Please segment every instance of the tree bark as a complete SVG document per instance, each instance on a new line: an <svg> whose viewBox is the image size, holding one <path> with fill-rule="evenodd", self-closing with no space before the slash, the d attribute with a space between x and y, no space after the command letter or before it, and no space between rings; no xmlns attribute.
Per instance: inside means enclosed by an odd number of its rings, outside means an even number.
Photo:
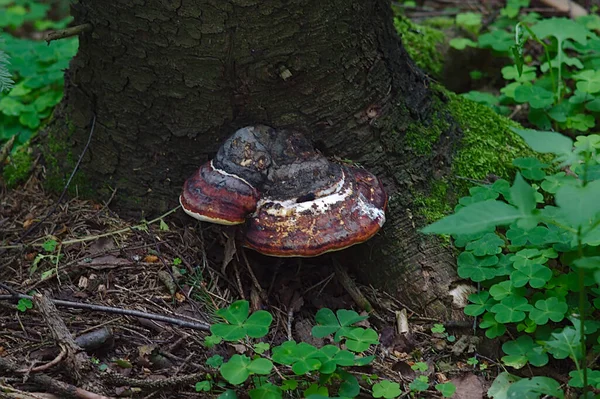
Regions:
<svg viewBox="0 0 600 399"><path fill-rule="evenodd" d="M48 156L65 176L72 170L67 160L76 158L85 146L94 114L96 118L95 132L81 168L87 186L95 196L106 197L117 187L118 191L111 205L122 214L139 216L140 212L155 214L175 206L183 181L199 166L212 157L223 140L242 126L261 123L277 128L292 127L302 130L326 156L348 159L363 165L382 179L390 196L388 221L377 238L351 249L360 278L382 287L415 310L432 317L456 318L463 313L453 308L449 291L457 279L452 254L436 240L417 233L422 222L413 206L412 192L426 189L430 182L448 172L459 131L444 108L444 94L430 89L428 78L412 63L393 28L391 7L388 0L193 0L111 0L103 1L81 0L72 7L76 23L92 23L94 32L81 35L79 52L67 73L66 95L49 130ZM441 123L446 131L434 140L432 150L425 154L412 147L408 135Z"/></svg>

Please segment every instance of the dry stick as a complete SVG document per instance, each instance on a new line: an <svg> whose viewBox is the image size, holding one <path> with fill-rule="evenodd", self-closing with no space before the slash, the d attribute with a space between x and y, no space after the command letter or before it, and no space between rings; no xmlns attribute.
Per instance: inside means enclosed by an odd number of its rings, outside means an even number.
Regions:
<svg viewBox="0 0 600 399"><path fill-rule="evenodd" d="M33 374L28 377L29 381L33 382L44 387L50 391L59 394L61 398L68 397L74 397L84 399L114 399L109 397L97 394L57 380L45 374ZM6 358L0 357L0 371L2 369L14 372L18 370L19 366L13 362Z"/></svg>
<svg viewBox="0 0 600 399"><path fill-rule="evenodd" d="M71 182L79 167L86 152L89 147L95 127L96 119L96 115L94 114L90 131L87 142L86 143L72 172L64 187L62 192L57 201L51 210L46 214L42 220L32 226L19 238L18 243L22 243L24 238L25 238L42 225L56 210L64 198Z"/></svg>
<svg viewBox="0 0 600 399"><path fill-rule="evenodd" d="M67 354L67 351L63 348L61 348L61 350L57 356L51 361L42 365L36 367L30 368L26 368L17 370L16 372L21 373L33 373L37 372L44 371L61 362Z"/></svg>
<svg viewBox="0 0 600 399"><path fill-rule="evenodd" d="M4 144L0 150L0 167L3 165L8 156L11 151L16 138L16 134L15 136L13 136Z"/></svg>
<svg viewBox="0 0 600 399"><path fill-rule="evenodd" d="M43 295L39 294L35 294L32 298L36 308L39 311L50 330L54 340L61 349L67 353L63 363L69 375L77 381L81 381L82 371L89 369L89 360L87 355L79 345L75 341L64 321L60 316L55 305L50 299Z"/></svg>
<svg viewBox="0 0 600 399"><path fill-rule="evenodd" d="M337 277L339 281L346 290L350 295L358 306L364 310L368 312L372 312L373 308L367 298L361 293L359 289L354 282L340 264L334 256L333 259L333 263L335 272Z"/></svg>
<svg viewBox="0 0 600 399"><path fill-rule="evenodd" d="M209 323L193 322L174 318L162 315L133 310L111 307L99 305L58 300L51 299L50 301L55 304L53 305L79 309L83 309L121 315L137 317L160 321L167 323L199 330L208 331L210 327ZM32 296L21 294L15 295L0 295L0 300L23 299L28 299L33 300Z"/></svg>
<svg viewBox="0 0 600 399"><path fill-rule="evenodd" d="M56 40L63 39L68 37L77 36L82 33L86 32L90 32L93 30L93 26L89 23L83 24L67 28L48 32L45 36L45 41L49 44L51 41Z"/></svg>

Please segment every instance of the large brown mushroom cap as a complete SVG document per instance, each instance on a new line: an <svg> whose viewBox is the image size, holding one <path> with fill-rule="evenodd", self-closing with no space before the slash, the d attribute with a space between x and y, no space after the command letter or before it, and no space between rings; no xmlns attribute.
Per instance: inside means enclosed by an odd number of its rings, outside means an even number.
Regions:
<svg viewBox="0 0 600 399"><path fill-rule="evenodd" d="M372 174L363 169L341 166L341 178L333 182L331 186L301 198L279 200L269 197L261 199L257 205L257 210L248 221L246 225L244 245L266 255L282 257L313 257L324 253L343 249L370 239L381 227L385 221L385 211L387 204L387 196L380 181Z"/></svg>
<svg viewBox="0 0 600 399"><path fill-rule="evenodd" d="M258 191L242 178L228 173L220 169L215 168L211 160L199 168L197 172L184 183L183 191L180 197L180 202L184 211L189 215L199 220L214 223L227 225L240 224L245 222L247 215L253 212L260 197Z"/></svg>
<svg viewBox="0 0 600 399"><path fill-rule="evenodd" d="M241 128L224 142L213 161L204 165L190 178L186 181L180 201L185 212L199 220L222 224L245 224L243 232L244 245L266 255L285 257L311 257L338 250L363 242L374 236L384 223L387 197L382 184L374 175L363 169L332 163L315 149L302 133L290 130L277 130L261 125Z"/></svg>

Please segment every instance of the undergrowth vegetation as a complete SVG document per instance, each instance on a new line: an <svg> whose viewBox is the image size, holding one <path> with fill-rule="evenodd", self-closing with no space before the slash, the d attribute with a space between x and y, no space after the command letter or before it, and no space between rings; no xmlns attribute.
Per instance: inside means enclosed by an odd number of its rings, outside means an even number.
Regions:
<svg viewBox="0 0 600 399"><path fill-rule="evenodd" d="M23 0L0 1L0 146L15 136L15 144L11 157L11 163L4 171L3 175L8 185L13 186L24 180L28 173L31 162L30 154L19 146L28 142L51 114L54 107L63 98L64 72L78 48L78 38L72 37L48 43L42 39L42 31L64 28L71 21L71 17L64 17L57 12L60 8L55 4L47 2Z"/></svg>
<svg viewBox="0 0 600 399"><path fill-rule="evenodd" d="M554 397L565 398L567 387L555 378L514 371L552 365L566 376L568 388L582 397L594 397L593 389L600 389L600 371L596 355L600 349L600 139L597 133L600 102L600 16L593 14L573 20L566 18L545 18L534 12L525 13L529 0L509 0L491 24L484 23L484 15L471 12L458 14L453 22L465 33L449 42L457 50L481 49L508 61L501 70L501 86L463 93L466 98L486 105L501 114L513 117L530 129L514 129L540 157L515 158L512 163L519 171L511 181L503 179L470 188L469 195L461 198L453 213L425 228L424 233L450 235L457 250L458 275L479 288L470 297L464 312L475 319L487 338L503 340L501 363L506 370L498 375L488 393L494 399ZM286 392L314 399L334 396L352 399L367 388L372 397L394 398L403 395L414 397L427 390L435 390L437 395L450 398L454 393L454 384L431 380L424 372L428 366L418 361L412 365L417 377L406 386L363 371L361 381L352 370L365 368L375 360L374 351L380 340L375 330L362 324L367 317L350 310L319 309L312 335L317 338L331 336L331 343L319 348L304 342L287 341L277 346L264 340L271 328L272 315L262 309L251 314L247 301L238 301L215 313L221 318L204 342L208 349L224 341L234 344L238 352L227 359L217 354L206 361L206 378L196 384L196 391L220 395L221 399L237 397L236 390L250 386L250 398L281 398ZM13 162L4 168L4 181L11 187L21 182L28 173L31 160L27 150L19 147L33 138L63 96L64 72L78 48L77 37L47 43L39 38L43 30L65 28L71 19L52 15L50 3L21 0L0 0L0 125L0 146L15 136L17 144L10 155ZM32 260L31 275L44 265L58 265L60 255L55 242ZM436 68L442 68L435 46L426 45L419 50L428 54ZM407 39L415 41L420 37L405 21L396 20L396 26L407 31ZM481 71L473 70L470 78L483 81L488 77ZM431 331L453 341L440 324ZM19 310L25 312L33 306L25 300L19 302ZM55 270L48 270L40 277L49 278ZM474 357L470 363L474 368L479 362Z"/></svg>
<svg viewBox="0 0 600 399"><path fill-rule="evenodd" d="M467 35L450 40L450 46L460 50L472 47L490 50L496 57L515 60L515 64L507 64L501 70L504 83L499 92L474 90L464 94L469 99L489 106L501 114L514 116L523 107L527 122L536 128L544 130L559 130L570 134L585 133L592 130L600 113L600 37L596 34L600 29L600 15L592 14L574 20L564 17L543 18L536 12L522 13L521 9L529 5L529 0L512 0L500 11L500 16L482 32L483 20L481 14L473 13L457 14L456 23ZM474 80L486 78L481 71L473 70L470 75Z"/></svg>

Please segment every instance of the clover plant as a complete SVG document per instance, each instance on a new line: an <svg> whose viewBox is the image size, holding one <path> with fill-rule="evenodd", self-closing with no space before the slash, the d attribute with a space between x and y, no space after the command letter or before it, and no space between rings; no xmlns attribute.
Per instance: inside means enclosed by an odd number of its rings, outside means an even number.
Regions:
<svg viewBox="0 0 600 399"><path fill-rule="evenodd" d="M17 145L26 142L40 126L43 120L50 116L53 108L62 98L64 81L63 76L70 60L77 53L78 38L68 38L48 43L43 40L12 36L10 32L24 27L28 30L39 31L64 28L71 20L71 16L56 22L48 17L52 5L42 1L20 0L0 1L0 144L17 135Z"/></svg>
<svg viewBox="0 0 600 399"><path fill-rule="evenodd" d="M206 360L206 364L215 371L194 386L198 392L220 393L219 399L238 398L234 387L248 389L250 398L274 399L283 397L284 392L297 391L307 398L315 399L328 397L333 394L345 398L354 398L360 394L360 386L357 378L345 368L365 366L374 361L374 356L364 353L379 343L378 334L372 329L354 325L368 318L350 310L341 309L334 312L326 308L320 309L315 316L316 324L312 330L312 335L317 338L332 336L334 344L329 344L319 348L305 342L286 341L274 347L265 342L256 342L267 335L273 319L270 313L260 310L250 314L248 301L240 300L216 312L224 321L211 325L211 334L205 340L205 345L211 347L223 341L234 342L247 349L242 353L233 354L226 362L221 355L215 355ZM395 398L402 394L401 386L395 382L384 380L373 382L376 377L364 379L371 387L373 396L377 398ZM427 376L419 376L410 391L427 390L430 386ZM454 385L445 383L434 386L446 398L453 393ZM417 367L427 367L426 363L416 363Z"/></svg>
<svg viewBox="0 0 600 399"><path fill-rule="evenodd" d="M514 129L534 151L554 156L551 164L532 158L515 159L514 164L520 171L511 182L501 179L491 184L471 188L469 196L460 199L454 213L424 228L425 233L449 234L453 237L455 246L461 249L457 262L459 276L479 285L479 291L469 296L469 303L464 310L467 315L476 317L489 339L510 335L502 346L504 364L517 369L527 366L541 367L555 360L569 359L571 367L569 386L600 388L600 370L587 368L587 352L600 350L600 321L596 318L600 303L600 135L579 136L575 141L556 132L521 129ZM563 397L564 393L557 382L547 377L519 379L504 376L502 381L513 391L533 398L542 395Z"/></svg>
<svg viewBox="0 0 600 399"><path fill-rule="evenodd" d="M507 65L500 71L506 83L497 96L487 92L473 91L463 94L469 99L489 106L501 114L507 115L511 112L510 105L526 104L528 122L539 129L550 129L574 132L587 132L594 128L600 112L600 30L600 16L592 14L573 20L566 18L556 18L541 19L537 13L522 14L521 9L529 5L529 0L516 0L507 2L500 14L484 33L479 32L476 15L465 13L456 15L456 24L472 35L478 35L477 40L467 37L459 37L451 40L449 45L460 50L470 47L488 49L501 56L512 56L515 65ZM527 54L526 43L532 41L541 47L540 58L536 59Z"/></svg>

